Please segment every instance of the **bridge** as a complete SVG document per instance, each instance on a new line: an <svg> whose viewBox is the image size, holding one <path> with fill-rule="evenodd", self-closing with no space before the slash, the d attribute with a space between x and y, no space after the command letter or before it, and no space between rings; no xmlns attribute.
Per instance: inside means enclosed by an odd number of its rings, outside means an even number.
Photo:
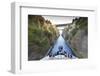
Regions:
<svg viewBox="0 0 100 76"><path fill-rule="evenodd" d="M56 24L56 27L63 27L71 25L73 23L68 23L64 24Z"/></svg>
<svg viewBox="0 0 100 76"><path fill-rule="evenodd" d="M71 23L67 23L63 24L58 24L54 25L59 29L57 30L62 30L67 26L69 26L73 24Z"/></svg>

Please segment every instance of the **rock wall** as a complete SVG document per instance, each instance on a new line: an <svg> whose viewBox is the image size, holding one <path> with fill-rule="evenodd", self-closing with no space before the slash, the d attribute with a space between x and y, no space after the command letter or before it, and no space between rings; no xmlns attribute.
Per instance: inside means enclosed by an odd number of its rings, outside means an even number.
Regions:
<svg viewBox="0 0 100 76"><path fill-rule="evenodd" d="M80 58L87 58L88 56L88 37L89 36L85 35L85 31L83 30L78 30L78 32L76 34L70 41L71 47L74 48L72 49L76 51L75 54Z"/></svg>
<svg viewBox="0 0 100 76"><path fill-rule="evenodd" d="M53 25L52 24L49 20L45 20L41 15L29 15L28 18L28 60L39 60L45 56L45 55L48 51L50 47L53 43L57 37L57 30L55 26Z"/></svg>
<svg viewBox="0 0 100 76"><path fill-rule="evenodd" d="M63 35L64 33L64 37L67 42L69 42L70 45L73 50L73 51L78 58L87 58L88 56L88 18L86 17L81 17L74 19L72 23L70 24L72 25L67 26L64 30Z"/></svg>

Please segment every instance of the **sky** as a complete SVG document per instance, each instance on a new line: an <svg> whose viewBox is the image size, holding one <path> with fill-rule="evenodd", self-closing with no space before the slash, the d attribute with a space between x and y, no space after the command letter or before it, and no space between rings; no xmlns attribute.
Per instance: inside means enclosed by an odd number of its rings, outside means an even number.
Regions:
<svg viewBox="0 0 100 76"><path fill-rule="evenodd" d="M51 24L61 24L72 23L72 20L76 17L72 16L42 16L46 19L44 20L49 20L53 23Z"/></svg>

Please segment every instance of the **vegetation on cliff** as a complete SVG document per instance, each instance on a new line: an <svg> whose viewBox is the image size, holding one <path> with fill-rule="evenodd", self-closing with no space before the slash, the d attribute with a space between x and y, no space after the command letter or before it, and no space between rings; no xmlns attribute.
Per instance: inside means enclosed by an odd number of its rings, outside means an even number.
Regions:
<svg viewBox="0 0 100 76"><path fill-rule="evenodd" d="M43 58L45 54L46 54L50 47L53 43L57 37L57 31L58 31L54 25L52 25L52 24L49 20L45 20L41 15L28 15L28 60L35 60Z"/></svg>
<svg viewBox="0 0 100 76"><path fill-rule="evenodd" d="M63 33L66 41L68 41L73 50L73 51L78 58L87 58L88 56L88 18L86 17L81 17L73 19L72 23L68 26L65 27L67 28L65 28Z"/></svg>

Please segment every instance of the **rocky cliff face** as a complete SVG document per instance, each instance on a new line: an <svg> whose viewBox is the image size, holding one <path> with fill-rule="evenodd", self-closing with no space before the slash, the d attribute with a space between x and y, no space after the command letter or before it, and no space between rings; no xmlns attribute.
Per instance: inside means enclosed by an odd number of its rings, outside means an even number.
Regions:
<svg viewBox="0 0 100 76"><path fill-rule="evenodd" d="M49 20L45 20L41 15L29 15L28 18L28 60L38 60L44 57L47 52L48 51L50 47L53 43L57 37L57 30L55 26L53 25L52 24Z"/></svg>
<svg viewBox="0 0 100 76"><path fill-rule="evenodd" d="M73 51L78 58L87 58L88 56L88 18L86 17L79 17L81 18L74 19L71 25L66 27L64 30L64 36L66 41L68 41L73 50Z"/></svg>
<svg viewBox="0 0 100 76"><path fill-rule="evenodd" d="M76 34L70 41L70 43L72 47L75 52L76 55L80 58L87 58L88 56L88 37L89 36L85 35L84 31L85 32L84 30L78 30Z"/></svg>

